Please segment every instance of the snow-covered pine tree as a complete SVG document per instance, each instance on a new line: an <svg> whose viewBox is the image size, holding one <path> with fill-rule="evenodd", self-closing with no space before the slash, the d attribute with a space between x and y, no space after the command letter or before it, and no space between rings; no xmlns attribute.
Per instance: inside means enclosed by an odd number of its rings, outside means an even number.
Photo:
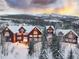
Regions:
<svg viewBox="0 0 79 59"><path fill-rule="evenodd" d="M3 31L5 27L6 26L2 26L1 29L2 33L1 31L1 41L2 51L1 51L4 56L5 54L5 37L3 35Z"/></svg>
<svg viewBox="0 0 79 59"><path fill-rule="evenodd" d="M59 43L60 41L56 35L54 33L53 35L52 42L51 46L52 54L55 59L59 59L59 52L58 52L60 47Z"/></svg>
<svg viewBox="0 0 79 59"><path fill-rule="evenodd" d="M34 39L33 37L31 42L30 40L29 47L29 52L28 52L31 56L34 51Z"/></svg>
<svg viewBox="0 0 79 59"><path fill-rule="evenodd" d="M43 32L42 39L42 47L41 52L39 58L40 59L48 59L47 54L46 50L47 52L47 42L46 33L46 29L45 27Z"/></svg>

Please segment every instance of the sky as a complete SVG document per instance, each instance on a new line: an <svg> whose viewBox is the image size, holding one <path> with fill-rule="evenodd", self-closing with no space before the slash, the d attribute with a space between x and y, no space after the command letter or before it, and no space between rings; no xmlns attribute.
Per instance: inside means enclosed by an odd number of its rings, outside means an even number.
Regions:
<svg viewBox="0 0 79 59"><path fill-rule="evenodd" d="M79 8L79 5L78 7L79 3L79 0L6 0L3 2L7 2L6 3L9 8L13 8L10 10L14 9L12 10L20 11L24 13L37 14L52 14L53 13L65 15L74 15L79 16L79 10L78 12Z"/></svg>

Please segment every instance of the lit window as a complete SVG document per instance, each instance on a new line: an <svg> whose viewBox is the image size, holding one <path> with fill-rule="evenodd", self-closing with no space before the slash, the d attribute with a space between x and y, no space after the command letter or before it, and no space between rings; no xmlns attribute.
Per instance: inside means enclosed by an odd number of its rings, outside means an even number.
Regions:
<svg viewBox="0 0 79 59"><path fill-rule="evenodd" d="M24 33L22 34L26 36L28 34Z"/></svg>
<svg viewBox="0 0 79 59"><path fill-rule="evenodd" d="M21 37L17 37L18 40L21 40Z"/></svg>
<svg viewBox="0 0 79 59"><path fill-rule="evenodd" d="M76 42L76 40L73 40L73 42Z"/></svg>
<svg viewBox="0 0 79 59"><path fill-rule="evenodd" d="M30 37L33 37L33 35L30 35Z"/></svg>
<svg viewBox="0 0 79 59"><path fill-rule="evenodd" d="M21 30L20 28L20 32L24 32L24 31L23 27Z"/></svg>
<svg viewBox="0 0 79 59"><path fill-rule="evenodd" d="M23 41L25 42L29 41L27 39L27 37L24 37Z"/></svg>
<svg viewBox="0 0 79 59"><path fill-rule="evenodd" d="M27 39L27 37L24 37L24 39Z"/></svg>
<svg viewBox="0 0 79 59"><path fill-rule="evenodd" d="M38 37L41 37L41 35L38 35Z"/></svg>
<svg viewBox="0 0 79 59"><path fill-rule="evenodd" d="M54 32L52 30L48 30L48 32Z"/></svg>
<svg viewBox="0 0 79 59"><path fill-rule="evenodd" d="M5 36L9 36L9 32L5 32Z"/></svg>
<svg viewBox="0 0 79 59"><path fill-rule="evenodd" d="M38 37L38 35L34 35L33 37Z"/></svg>
<svg viewBox="0 0 79 59"><path fill-rule="evenodd" d="M8 30L8 28L5 29Z"/></svg>
<svg viewBox="0 0 79 59"><path fill-rule="evenodd" d="M34 31L33 34L38 34L38 32L36 31Z"/></svg>

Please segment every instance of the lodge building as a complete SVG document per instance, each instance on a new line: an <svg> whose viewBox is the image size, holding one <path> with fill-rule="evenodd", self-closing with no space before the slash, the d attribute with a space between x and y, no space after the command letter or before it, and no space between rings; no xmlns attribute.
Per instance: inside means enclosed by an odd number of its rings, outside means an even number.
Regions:
<svg viewBox="0 0 79 59"><path fill-rule="evenodd" d="M42 33L43 32L39 31L39 30L36 26L28 35L30 41L32 41L33 38L35 42L37 42L41 41Z"/></svg>
<svg viewBox="0 0 79 59"><path fill-rule="evenodd" d="M53 37L53 34L55 34L55 30L54 26L46 26L47 34L47 40L49 47L52 43Z"/></svg>
<svg viewBox="0 0 79 59"><path fill-rule="evenodd" d="M63 40L64 38L64 42L76 44L79 42L77 42L78 40L78 35L73 31L69 31L68 33L64 35Z"/></svg>
<svg viewBox="0 0 79 59"><path fill-rule="evenodd" d="M4 38L5 36L5 41L8 42L13 42L13 43L17 42L24 43L28 43L34 40L34 42L40 42L42 37L42 31L39 27L35 26L9 26L5 27L6 28L2 31ZM47 35L47 39L49 46L51 43L53 38L53 34L55 34L60 37L62 38L60 38L62 42L70 43L77 44L78 42L78 36L76 32L70 29L57 29L55 30L53 26L46 26Z"/></svg>
<svg viewBox="0 0 79 59"><path fill-rule="evenodd" d="M33 26L7 26L2 32L4 37L5 37L6 42L11 42L15 43L16 42L25 43L29 43L29 41L35 40L33 41L37 42L41 41L42 33L41 29L37 28L39 27Z"/></svg>
<svg viewBox="0 0 79 59"><path fill-rule="evenodd" d="M58 29L56 30L56 34L61 40L61 42L69 43L76 44L78 43L78 35L74 30L68 29L67 30L63 29Z"/></svg>

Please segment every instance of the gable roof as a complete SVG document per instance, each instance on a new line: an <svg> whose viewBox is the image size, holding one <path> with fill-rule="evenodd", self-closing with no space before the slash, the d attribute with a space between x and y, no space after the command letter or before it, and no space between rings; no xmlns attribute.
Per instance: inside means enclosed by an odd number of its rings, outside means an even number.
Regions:
<svg viewBox="0 0 79 59"><path fill-rule="evenodd" d="M14 33L18 32L19 27L17 26L8 26L9 29Z"/></svg>
<svg viewBox="0 0 79 59"><path fill-rule="evenodd" d="M42 33L38 27L34 27L29 33L30 35L32 31L36 29L37 30L38 30L41 35Z"/></svg>
<svg viewBox="0 0 79 59"><path fill-rule="evenodd" d="M55 29L54 26L46 26L46 30L51 27L54 31L53 33L55 33Z"/></svg>
<svg viewBox="0 0 79 59"><path fill-rule="evenodd" d="M16 26L12 25L14 26L8 26L9 29L14 33L20 32L19 31L19 30L22 26L26 31L28 33L30 33L35 27L41 32L43 31L39 28L35 26L30 26L32 25L28 26L27 25L21 26L14 25Z"/></svg>
<svg viewBox="0 0 79 59"><path fill-rule="evenodd" d="M50 27L55 30L54 26L46 26L46 30L47 29Z"/></svg>

